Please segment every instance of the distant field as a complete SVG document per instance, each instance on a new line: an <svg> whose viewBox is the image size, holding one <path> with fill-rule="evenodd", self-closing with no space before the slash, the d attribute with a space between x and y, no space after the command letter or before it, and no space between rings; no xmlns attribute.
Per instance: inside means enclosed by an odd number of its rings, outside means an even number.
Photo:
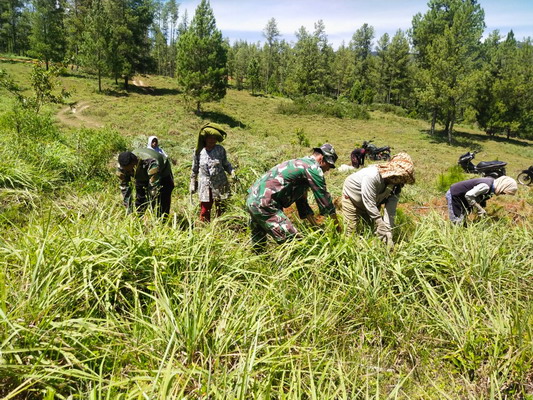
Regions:
<svg viewBox="0 0 533 400"><path fill-rule="evenodd" d="M102 95L93 76L73 70L59 80L73 94L65 105L48 107L58 129L45 138L13 130L8 112L13 106L6 93L0 91L0 228L0 398L153 398L291 398L533 399L533 298L531 263L533 256L533 189L521 186L516 197L503 196L489 200L489 219L458 229L446 221L443 194L436 182L467 150L480 150L475 161L502 160L508 162L507 173L513 177L533 163L533 141L492 137L470 127L457 126L456 145L448 146L445 138L429 136L427 122L373 111L369 120L340 119L315 115L290 116L277 113L278 104L291 100L230 89L221 103L207 103L200 117L188 110L185 99L170 78L137 75L128 93L106 78ZM339 153L339 164L348 163L351 150L365 139L409 153L415 162L417 183L402 192L394 252L388 252L369 230L351 238L337 234L328 222L318 230L296 221L306 238L280 246L270 245L264 255L250 252L244 201L247 190L255 178L282 160L308 155L311 149L298 144L297 130L301 129L313 147L330 141ZM150 135L158 135L161 145L172 159L176 183L170 224L163 225L149 215L141 219L124 214L114 170L115 148L143 146ZM188 190L191 159L198 128L206 121L215 121L229 129L224 145L239 177L227 214L210 225L199 224L196 197L191 205ZM29 92L30 64L0 60L0 66ZM338 198L346 175L334 170L327 174L328 189ZM107 140L117 142L95 154L98 145Z"/></svg>

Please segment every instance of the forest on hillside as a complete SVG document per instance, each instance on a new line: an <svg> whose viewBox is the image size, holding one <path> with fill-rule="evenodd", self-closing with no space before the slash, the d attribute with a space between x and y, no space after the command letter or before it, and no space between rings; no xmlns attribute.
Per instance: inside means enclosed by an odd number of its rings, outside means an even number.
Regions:
<svg viewBox="0 0 533 400"><path fill-rule="evenodd" d="M455 124L465 122L491 134L533 138L533 45L530 38L518 41L511 30L505 37L495 30L483 38L485 26L482 4L475 0L429 0L426 12L414 15L411 28L406 31L399 30L391 37L388 33L376 39L373 27L365 23L354 32L351 40L336 49L329 43L326 28L322 20L317 21L312 32L302 26L296 32L297 42L288 42L281 37L275 18L268 19L263 30L264 42L250 43L242 39L231 44L216 27L216 20L208 0L201 0L191 21L175 0L1 0L0 5L0 52L38 58L46 64L60 63L69 68L83 68L94 73L101 91L101 76L111 76L126 87L135 74L146 73L175 77L177 86L193 99L199 112L203 102L223 98L229 81L237 88L259 94L267 94L298 98L310 96L363 105L384 104L388 107L399 107L405 115L430 121L433 133L438 122L451 142Z"/></svg>

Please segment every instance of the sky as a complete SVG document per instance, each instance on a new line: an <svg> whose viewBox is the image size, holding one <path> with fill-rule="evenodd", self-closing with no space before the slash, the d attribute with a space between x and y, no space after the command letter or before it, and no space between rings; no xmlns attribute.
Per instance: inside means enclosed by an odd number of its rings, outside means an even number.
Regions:
<svg viewBox="0 0 533 400"><path fill-rule="evenodd" d="M282 38L289 42L296 41L295 33L302 25L312 34L316 22L321 19L324 23L329 42L336 48L343 42L348 44L353 34L365 23L374 27L375 36L374 43L386 32L392 37L398 29L406 30L410 28L413 16L419 12L423 14L427 11L427 0L209 0L215 16L217 28L221 30L224 37L229 39L231 43L239 39L251 42L264 42L263 30L270 19L275 18ZM485 22L486 26L484 37L497 28L505 36L512 28L516 39L521 40L527 37L533 38L533 0L477 0L485 12ZM177 0L180 4L180 18L186 9L190 21L200 0Z"/></svg>

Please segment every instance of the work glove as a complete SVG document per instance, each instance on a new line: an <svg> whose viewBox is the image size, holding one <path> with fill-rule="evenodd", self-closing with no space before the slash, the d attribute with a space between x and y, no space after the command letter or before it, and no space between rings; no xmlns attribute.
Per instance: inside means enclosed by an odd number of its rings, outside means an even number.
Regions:
<svg viewBox="0 0 533 400"><path fill-rule="evenodd" d="M478 203L476 202L472 205L476 208L477 211L477 215L481 217L485 217L487 214L486 210Z"/></svg>
<svg viewBox="0 0 533 400"><path fill-rule="evenodd" d="M391 230L383 220L382 218L379 218L375 220L376 228L376 235L388 246L386 247L392 248L394 244Z"/></svg>
<svg viewBox="0 0 533 400"><path fill-rule="evenodd" d="M198 186L198 181L197 183L196 179L191 179L190 184L190 185L189 189L191 194L193 194L197 192Z"/></svg>

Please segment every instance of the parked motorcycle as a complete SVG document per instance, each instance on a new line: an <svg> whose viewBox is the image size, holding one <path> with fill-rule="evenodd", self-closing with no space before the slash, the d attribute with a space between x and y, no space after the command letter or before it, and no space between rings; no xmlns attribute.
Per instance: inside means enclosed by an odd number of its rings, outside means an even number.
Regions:
<svg viewBox="0 0 533 400"><path fill-rule="evenodd" d="M372 143L374 141L370 140L371 141L364 141L362 147L366 152L369 158L373 160L383 160L385 161L390 160L391 156L390 146L378 147Z"/></svg>
<svg viewBox="0 0 533 400"><path fill-rule="evenodd" d="M459 157L458 164L462 167L465 172L469 173L473 173L480 174L483 176L497 178L501 176L506 175L506 167L507 163L502 161L484 161L480 162L476 165L473 164L472 161L475 157L475 155L479 152L476 151L472 152L468 152L464 154Z"/></svg>
<svg viewBox="0 0 533 400"><path fill-rule="evenodd" d="M532 185L533 183L533 165L528 168L529 169L524 170L518 174L517 180L520 184L527 185Z"/></svg>

